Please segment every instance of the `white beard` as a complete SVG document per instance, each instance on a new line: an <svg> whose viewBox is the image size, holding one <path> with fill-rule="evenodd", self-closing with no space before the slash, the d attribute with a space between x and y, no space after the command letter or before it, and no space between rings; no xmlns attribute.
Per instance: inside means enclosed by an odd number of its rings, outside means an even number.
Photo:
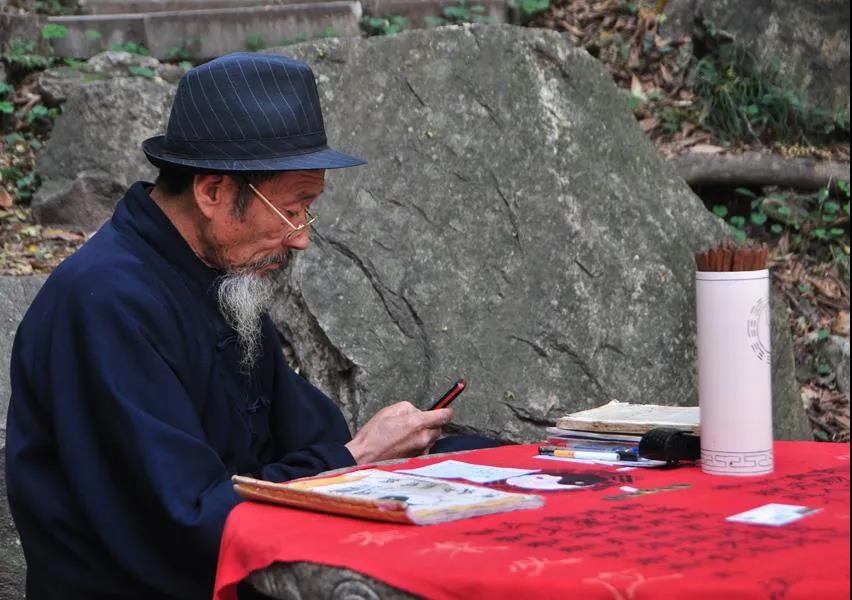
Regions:
<svg viewBox="0 0 852 600"><path fill-rule="evenodd" d="M250 373L261 353L262 340L261 319L270 307L273 301L276 284L274 278L257 276L256 272L258 265L225 274L219 279L218 296L219 309L226 321L236 331L241 359L240 364L244 372ZM277 262L271 259L263 262Z"/></svg>

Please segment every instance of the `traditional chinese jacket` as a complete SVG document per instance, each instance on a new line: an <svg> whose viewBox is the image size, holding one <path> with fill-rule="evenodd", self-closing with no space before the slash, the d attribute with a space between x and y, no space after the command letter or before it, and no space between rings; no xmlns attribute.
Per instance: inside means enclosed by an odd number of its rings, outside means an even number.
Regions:
<svg viewBox="0 0 852 600"><path fill-rule="evenodd" d="M238 473L279 481L355 464L344 445L351 437L343 416L330 399L286 366L272 321L263 317L263 355L250 375L241 373L234 332L224 321L215 303L218 272L203 265L139 181L130 188L110 220L83 247L55 270L34 300L17 332L11 362L12 395L7 423L6 462L9 502L27 561L27 589L29 599L210 598L221 534L228 513L239 501L228 478Z"/></svg>

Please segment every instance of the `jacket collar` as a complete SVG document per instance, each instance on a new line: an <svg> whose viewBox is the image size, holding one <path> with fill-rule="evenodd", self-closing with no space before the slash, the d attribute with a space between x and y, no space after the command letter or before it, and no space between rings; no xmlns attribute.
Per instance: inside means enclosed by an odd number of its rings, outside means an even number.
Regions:
<svg viewBox="0 0 852 600"><path fill-rule="evenodd" d="M189 245L170 220L150 197L148 193L152 186L149 182L138 181L131 186L117 206L111 221L114 227L120 231L132 231L138 235L159 254L163 256L192 284L196 286L204 293L212 293L215 289L216 280L222 273L204 264L193 251Z"/></svg>

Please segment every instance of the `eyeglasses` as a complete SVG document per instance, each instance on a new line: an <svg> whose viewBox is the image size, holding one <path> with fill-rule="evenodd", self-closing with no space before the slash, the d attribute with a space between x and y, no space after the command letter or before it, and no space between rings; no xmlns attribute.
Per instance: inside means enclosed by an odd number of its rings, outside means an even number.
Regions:
<svg viewBox="0 0 852 600"><path fill-rule="evenodd" d="M292 230L287 234L287 239L291 239L295 237L310 226L315 221L317 217L311 214L306 207L304 210L306 219L304 223L300 225L295 225L278 209L252 184L248 183L249 188L261 199L263 203L279 217Z"/></svg>

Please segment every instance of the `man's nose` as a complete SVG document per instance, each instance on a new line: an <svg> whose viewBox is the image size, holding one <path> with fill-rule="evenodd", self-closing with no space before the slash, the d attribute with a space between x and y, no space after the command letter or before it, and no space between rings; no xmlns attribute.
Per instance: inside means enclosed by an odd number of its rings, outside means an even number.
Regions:
<svg viewBox="0 0 852 600"><path fill-rule="evenodd" d="M291 237L289 236L285 238L284 245L287 248L298 250L304 250L310 245L310 228L306 227L305 229L297 232Z"/></svg>

